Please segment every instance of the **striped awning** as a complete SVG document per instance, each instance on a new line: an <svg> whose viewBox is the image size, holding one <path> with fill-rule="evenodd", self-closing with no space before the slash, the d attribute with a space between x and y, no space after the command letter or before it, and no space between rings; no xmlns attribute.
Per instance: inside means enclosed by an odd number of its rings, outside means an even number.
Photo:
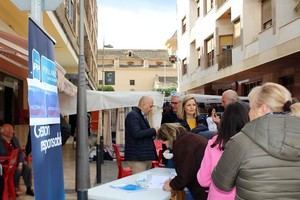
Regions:
<svg viewBox="0 0 300 200"><path fill-rule="evenodd" d="M26 79L28 75L28 52L27 48L28 48L27 40L19 36L9 33L1 31L0 32L0 69L5 72L21 79Z"/></svg>
<svg viewBox="0 0 300 200"><path fill-rule="evenodd" d="M0 71L4 72L20 79L25 80L28 76L28 40L17 35L8 32L0 31ZM65 72L64 68L57 63L57 68L58 90L61 92L65 93L70 96L74 96L76 93L76 86L72 84L69 80L65 78Z"/></svg>

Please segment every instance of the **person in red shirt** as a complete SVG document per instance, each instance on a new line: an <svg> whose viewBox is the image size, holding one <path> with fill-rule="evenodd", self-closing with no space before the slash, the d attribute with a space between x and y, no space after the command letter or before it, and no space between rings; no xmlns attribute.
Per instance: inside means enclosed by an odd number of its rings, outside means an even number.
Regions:
<svg viewBox="0 0 300 200"><path fill-rule="evenodd" d="M24 154L21 150L20 145L18 140L14 135L14 130L12 125L10 124L5 124L1 127L0 132L0 156L9 156L12 150L16 149L20 149L20 151L18 159L18 165L14 177L15 187L18 188L19 184L20 176L23 176L23 179L25 184L27 188L26 193L27 195L34 196L34 193L32 189L32 179L31 170L27 164L24 158Z"/></svg>

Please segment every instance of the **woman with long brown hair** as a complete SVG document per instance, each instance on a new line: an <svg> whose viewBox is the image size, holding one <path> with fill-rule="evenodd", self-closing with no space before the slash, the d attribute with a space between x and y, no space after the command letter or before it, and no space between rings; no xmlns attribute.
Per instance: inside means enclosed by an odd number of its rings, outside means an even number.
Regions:
<svg viewBox="0 0 300 200"><path fill-rule="evenodd" d="M166 123L161 125L161 127L158 131L157 137L173 152L173 160L175 169L177 174L172 180L168 180L164 185L163 189L167 191L176 191L183 190L186 186L195 200L204 200L207 198L207 194L204 188L199 185L196 175L202 159L207 142L207 139L199 135L190 133L182 126L178 123Z"/></svg>

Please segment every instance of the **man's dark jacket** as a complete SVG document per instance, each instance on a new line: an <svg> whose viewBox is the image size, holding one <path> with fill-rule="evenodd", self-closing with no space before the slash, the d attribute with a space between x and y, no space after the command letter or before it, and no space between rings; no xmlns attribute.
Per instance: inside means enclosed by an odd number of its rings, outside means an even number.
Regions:
<svg viewBox="0 0 300 200"><path fill-rule="evenodd" d="M179 120L176 114L176 113L171 110L165 113L163 113L162 117L161 124L168 123L174 123L179 122Z"/></svg>
<svg viewBox="0 0 300 200"><path fill-rule="evenodd" d="M155 147L153 140L156 134L156 130L154 128L150 128L149 122L144 117L141 111L138 107L134 107L131 112L128 113L125 120L125 160L132 161L145 161L156 160L157 158Z"/></svg>

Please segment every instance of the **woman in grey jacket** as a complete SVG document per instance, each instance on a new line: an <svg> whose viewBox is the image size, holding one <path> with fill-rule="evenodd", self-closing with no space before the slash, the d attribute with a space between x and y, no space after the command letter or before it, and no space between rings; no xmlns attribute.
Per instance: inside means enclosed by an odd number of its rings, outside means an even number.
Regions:
<svg viewBox="0 0 300 200"><path fill-rule="evenodd" d="M258 200L261 199L300 199L300 122L299 113L292 113L298 109L293 109L300 104L291 104L292 99L289 91L281 85L274 83L265 83L264 85L256 87L249 93L250 109L249 116L251 121L243 128L241 132L232 137L230 141L225 145L225 150L212 175L213 181L218 188L227 191L236 186L237 190L237 194L236 199Z"/></svg>

